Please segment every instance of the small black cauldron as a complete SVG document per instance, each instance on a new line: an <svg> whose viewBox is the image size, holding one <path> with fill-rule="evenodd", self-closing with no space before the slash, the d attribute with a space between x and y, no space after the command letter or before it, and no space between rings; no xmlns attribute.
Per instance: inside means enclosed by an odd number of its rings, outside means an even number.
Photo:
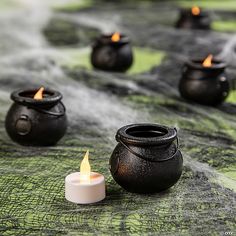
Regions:
<svg viewBox="0 0 236 236"><path fill-rule="evenodd" d="M91 62L94 67L101 70L108 71L120 72L124 72L128 69L129 69L132 64L133 60L133 55L131 46L128 37L124 35L117 33L113 33L115 34L104 35L100 36L96 41L93 46L91 57Z"/></svg>
<svg viewBox="0 0 236 236"><path fill-rule="evenodd" d="M181 176L183 163L182 155L178 148L177 129L155 124L130 124L119 129L116 135L116 139L119 143L114 150L110 159L110 171L115 181L121 186L128 191L138 193L154 193L162 191L169 188L175 184ZM177 145L173 142L177 139Z"/></svg>
<svg viewBox="0 0 236 236"><path fill-rule="evenodd" d="M204 11L198 7L196 6L194 6L190 9L181 9L180 12L180 16L176 24L177 29L178 28L191 29L196 29L209 30L211 27L211 20L208 12Z"/></svg>
<svg viewBox="0 0 236 236"><path fill-rule="evenodd" d="M37 91L37 89L27 89L25 90L20 90L12 93L11 98L14 102L7 114L5 122L6 131L12 139L14 141L22 145L35 146L42 146L53 145L57 143L64 135L66 131L67 125L66 111L64 106L62 102L61 103L62 96L59 92L49 89L45 89L43 99L37 100L33 98Z"/></svg>
<svg viewBox="0 0 236 236"><path fill-rule="evenodd" d="M221 61L213 59L211 67L203 67L203 60L193 60L186 63L183 72L182 77L179 84L179 90L182 97L189 100L205 105L217 105L224 101L228 95L230 90L230 86L229 82L225 73L226 64Z"/></svg>

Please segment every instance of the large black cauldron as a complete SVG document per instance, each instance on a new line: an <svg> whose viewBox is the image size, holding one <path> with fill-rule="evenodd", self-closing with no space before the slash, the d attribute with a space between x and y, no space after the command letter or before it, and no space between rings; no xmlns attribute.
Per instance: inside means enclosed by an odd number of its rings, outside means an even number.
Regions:
<svg viewBox="0 0 236 236"><path fill-rule="evenodd" d="M67 125L67 120L64 106L61 101L62 96L59 92L48 89L45 90L43 99L39 100L36 100L33 98L38 89L27 89L25 90L20 90L12 93L11 98L14 102L7 114L5 122L6 131L12 139L14 141L18 143L23 145L36 146L41 146L54 145L62 138L66 131Z"/></svg>
<svg viewBox="0 0 236 236"><path fill-rule="evenodd" d="M215 105L219 104L225 100L228 95L230 90L230 86L229 82L225 73L226 64L222 62L217 60L212 60L213 63L211 67L204 67L202 64L204 60L193 60L186 63L183 72L182 77L179 84L179 90L182 97L189 100L205 105Z"/></svg>
<svg viewBox="0 0 236 236"><path fill-rule="evenodd" d="M121 38L120 39L116 41L112 41L112 36L115 36L114 35L111 34L107 35L103 35L98 38L95 42L93 46L91 57L91 62L94 67L98 69L106 71L123 72L129 69L132 64L133 60L133 55L131 46L128 37L124 35L117 35Z"/></svg>
<svg viewBox="0 0 236 236"><path fill-rule="evenodd" d="M177 142L177 147L173 140L177 140L177 133L176 129L156 124L134 124L125 126L118 130L116 135L116 139L119 143L114 150L110 159L110 170L113 177L118 184L128 191L139 193L155 193L169 188L175 184L181 176L183 161L181 153L178 148L178 140Z"/></svg>
<svg viewBox="0 0 236 236"><path fill-rule="evenodd" d="M211 20L208 12L204 11L203 12L200 8L199 10L199 14L194 14L192 13L192 9L181 9L179 18L176 24L177 29L178 28L189 29L196 29L209 30L211 27Z"/></svg>

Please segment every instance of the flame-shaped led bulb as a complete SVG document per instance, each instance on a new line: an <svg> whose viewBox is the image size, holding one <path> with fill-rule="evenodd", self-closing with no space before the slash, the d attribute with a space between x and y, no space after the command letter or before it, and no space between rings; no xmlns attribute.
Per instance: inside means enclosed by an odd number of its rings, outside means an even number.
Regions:
<svg viewBox="0 0 236 236"><path fill-rule="evenodd" d="M195 6L193 6L191 10L193 16L194 15L196 16L200 14L200 12L201 12L199 7Z"/></svg>
<svg viewBox="0 0 236 236"><path fill-rule="evenodd" d="M114 42L118 42L120 39L120 34L117 32L116 32L112 35L111 40Z"/></svg>
<svg viewBox="0 0 236 236"><path fill-rule="evenodd" d="M211 67L212 65L212 63L213 55L211 54L209 55L208 56L203 62L202 65L205 67Z"/></svg>
<svg viewBox="0 0 236 236"><path fill-rule="evenodd" d="M80 168L80 181L83 183L88 183L90 182L90 178L91 168L89 162L89 151L88 149L81 163Z"/></svg>
<svg viewBox="0 0 236 236"><path fill-rule="evenodd" d="M35 101L36 100L39 100L43 99L43 95L44 87L41 87L34 96Z"/></svg>

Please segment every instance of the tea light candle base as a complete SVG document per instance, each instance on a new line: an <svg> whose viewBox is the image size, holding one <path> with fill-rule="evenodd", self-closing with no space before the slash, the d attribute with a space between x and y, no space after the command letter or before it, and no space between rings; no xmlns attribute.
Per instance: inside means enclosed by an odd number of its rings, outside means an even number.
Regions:
<svg viewBox="0 0 236 236"><path fill-rule="evenodd" d="M93 203L98 202L104 199L106 195L105 192L105 179L103 175L99 174L100 173L91 172L90 178L90 182L86 183L82 182L80 179L80 172L76 172L66 176L65 181L65 197L68 201L79 204L89 204Z"/></svg>

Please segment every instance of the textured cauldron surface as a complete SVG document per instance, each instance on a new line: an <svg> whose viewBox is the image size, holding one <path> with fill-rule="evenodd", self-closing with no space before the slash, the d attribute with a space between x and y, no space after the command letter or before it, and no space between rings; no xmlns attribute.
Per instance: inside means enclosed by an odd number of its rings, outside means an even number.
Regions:
<svg viewBox="0 0 236 236"><path fill-rule="evenodd" d="M171 187L177 182L181 175L183 162L181 153L173 142L176 137L176 133L174 129L165 128L165 126L145 124L135 124L133 125L126 126L118 130L116 138L119 143L115 148L110 159L111 173L116 182L128 191L139 193L152 193L159 192ZM168 133L159 136L147 138L147 137L134 137L130 136L127 140L125 137L128 132L132 129L138 131L142 130L141 134L145 128L155 130L163 130L159 128L168 129ZM145 136L153 135L150 132L146 132ZM134 154L129 150L129 148L135 152ZM136 156L136 153L141 156Z"/></svg>
<svg viewBox="0 0 236 236"><path fill-rule="evenodd" d="M201 66L201 61L190 62L185 64L185 67L179 85L179 89L181 96L187 99L201 104L208 105L217 105L224 101L227 97L229 93L230 89L229 81L225 72L225 64L218 62L211 68L205 68Z"/></svg>
<svg viewBox="0 0 236 236"><path fill-rule="evenodd" d="M129 69L133 62L133 54L131 46L129 40L126 36L122 35L121 34L121 38L119 42L112 42L111 39L112 35L103 35L99 38L98 38L94 44L92 51L91 58L91 62L94 67L101 70L119 72L123 72Z"/></svg>
<svg viewBox="0 0 236 236"><path fill-rule="evenodd" d="M66 131L67 125L67 120L64 105L60 101L62 97L59 93L50 92L53 96L49 95L49 96L41 100L35 100L29 97L22 96L22 91L12 93L11 97L14 102L10 108L8 112L6 117L5 124L6 130L10 137L16 142L23 145L38 146L42 146L53 145L57 143L64 135ZM37 90L32 89L30 93L27 96L36 92ZM49 89L44 92L48 93ZM61 114L63 115L52 115L55 114Z"/></svg>

